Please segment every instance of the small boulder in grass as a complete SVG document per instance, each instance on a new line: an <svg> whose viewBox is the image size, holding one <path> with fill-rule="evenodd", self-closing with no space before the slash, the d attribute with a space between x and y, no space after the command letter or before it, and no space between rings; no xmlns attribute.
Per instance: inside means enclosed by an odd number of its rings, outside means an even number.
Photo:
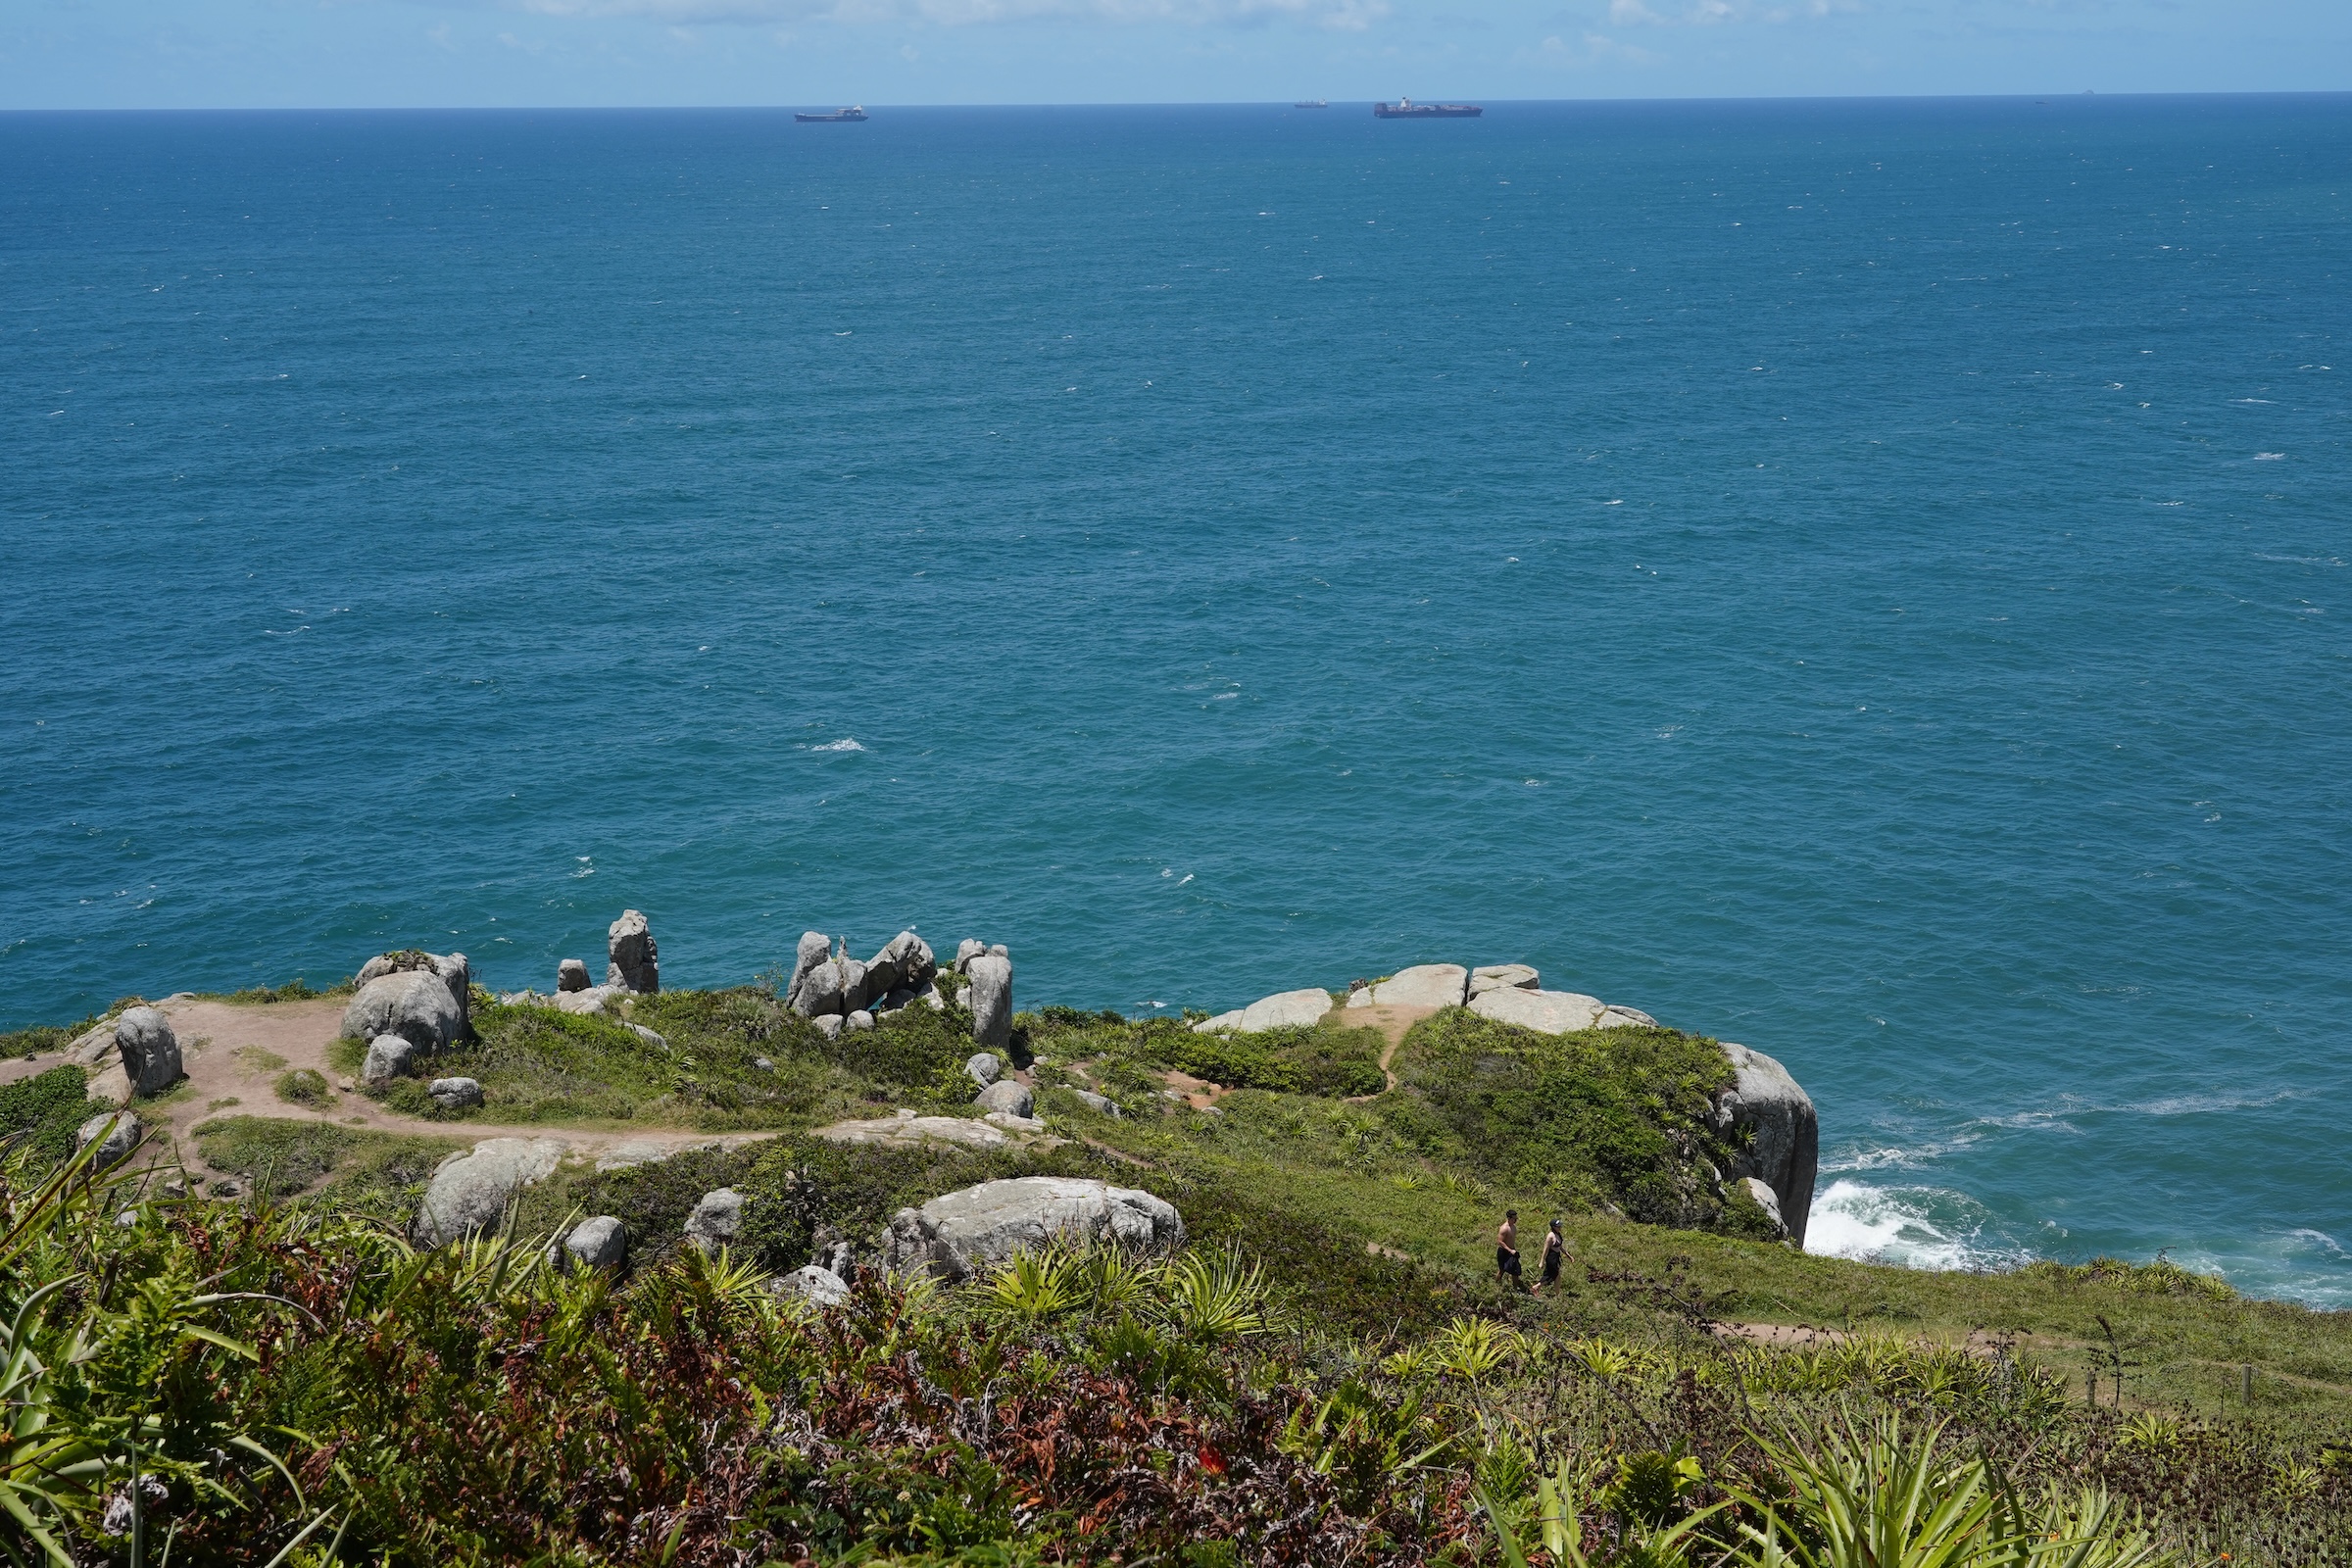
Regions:
<svg viewBox="0 0 2352 1568"><path fill-rule="evenodd" d="M371 1040L360 1070L359 1081L366 1085L379 1085L407 1075L421 1054L414 1043L397 1034L383 1034Z"/></svg>
<svg viewBox="0 0 2352 1568"><path fill-rule="evenodd" d="M561 1242L561 1255L551 1257L551 1261L582 1268L616 1268L625 1263L627 1254L625 1228L617 1216L594 1216L575 1226Z"/></svg>
<svg viewBox="0 0 2352 1568"><path fill-rule="evenodd" d="M1002 1076L1002 1062L996 1054L986 1052L974 1054L967 1061L964 1070L979 1088L984 1090L996 1084Z"/></svg>
<svg viewBox="0 0 2352 1568"><path fill-rule="evenodd" d="M454 1110L477 1107L484 1103L484 1094L479 1082L468 1077L449 1077L434 1080L429 1086L428 1094L438 1107L444 1110Z"/></svg>
<svg viewBox="0 0 2352 1568"><path fill-rule="evenodd" d="M721 1188L706 1194L697 1203L684 1225L684 1233L691 1242L707 1252L712 1252L723 1247L732 1246L740 1234L745 1203L744 1196L732 1188Z"/></svg>
<svg viewBox="0 0 2352 1568"><path fill-rule="evenodd" d="M776 1278L771 1285L779 1296L806 1301L809 1306L821 1309L837 1305L849 1298L849 1284L835 1271L820 1264L811 1263Z"/></svg>
<svg viewBox="0 0 2352 1568"><path fill-rule="evenodd" d="M573 993L586 991L590 988L591 980L585 961L576 957L560 960L558 978L558 993Z"/></svg>
<svg viewBox="0 0 2352 1568"><path fill-rule="evenodd" d="M1020 1118L1030 1118L1034 1107L1034 1093L1029 1087L1014 1080L1002 1080L981 1091L974 1102L985 1112L1000 1111Z"/></svg>
<svg viewBox="0 0 2352 1568"><path fill-rule="evenodd" d="M122 1162L138 1147L144 1129L138 1117L127 1111L98 1113L84 1121L76 1130L76 1152L94 1143L99 1146L93 1159L93 1169L106 1169Z"/></svg>

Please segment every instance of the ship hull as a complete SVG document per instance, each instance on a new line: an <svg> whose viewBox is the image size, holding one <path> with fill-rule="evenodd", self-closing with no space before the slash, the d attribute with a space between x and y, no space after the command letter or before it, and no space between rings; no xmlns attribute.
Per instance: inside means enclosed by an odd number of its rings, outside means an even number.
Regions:
<svg viewBox="0 0 2352 1568"><path fill-rule="evenodd" d="M1391 105L1376 103L1372 111L1376 118L1431 119L1438 118L1477 118L1483 115L1483 107L1454 105L1439 106L1414 106L1402 109Z"/></svg>

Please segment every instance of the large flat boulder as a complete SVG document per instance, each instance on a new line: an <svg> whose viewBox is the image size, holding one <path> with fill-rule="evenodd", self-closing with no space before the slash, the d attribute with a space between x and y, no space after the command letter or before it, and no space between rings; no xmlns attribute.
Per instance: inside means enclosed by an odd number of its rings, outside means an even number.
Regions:
<svg viewBox="0 0 2352 1568"><path fill-rule="evenodd" d="M421 969L383 974L362 986L347 1007L340 1029L344 1038L369 1040L388 1034L400 1036L427 1054L439 1052L465 1037L466 1020L449 984L437 973Z"/></svg>
<svg viewBox="0 0 2352 1568"><path fill-rule="evenodd" d="M1234 1027L1243 1032L1255 1032L1284 1027L1313 1027L1333 1006L1330 993L1319 988L1306 988L1278 994L1260 999L1242 1009Z"/></svg>
<svg viewBox="0 0 2352 1568"><path fill-rule="evenodd" d="M1755 1177L1771 1188L1777 1199L1777 1213L1792 1243L1802 1249L1818 1171L1818 1125L1816 1109L1808 1095L1778 1060L1740 1045L1727 1043L1722 1048L1736 1070L1736 1085L1718 1098L1714 1120L1719 1131L1746 1131L1749 1145L1731 1174L1735 1177Z"/></svg>
<svg viewBox="0 0 2352 1568"><path fill-rule="evenodd" d="M839 1122L815 1129L812 1136L841 1145L911 1149L935 1142L981 1150L1004 1149L1015 1141L1005 1130L976 1118L909 1115Z"/></svg>
<svg viewBox="0 0 2352 1568"><path fill-rule="evenodd" d="M1509 988L1533 991L1540 988L1540 973L1532 966L1519 963L1478 966L1471 971L1469 990L1472 999L1490 990Z"/></svg>
<svg viewBox="0 0 2352 1568"><path fill-rule="evenodd" d="M993 1181L935 1198L917 1208L903 1208L890 1221L886 1257L893 1268L922 1268L949 1280L958 1280L1010 1258L1017 1250L1040 1250L1052 1245L1112 1245L1140 1252L1169 1252L1181 1247L1186 1236L1182 1218L1173 1205L1150 1193L1078 1178L1029 1177Z"/></svg>
<svg viewBox="0 0 2352 1568"><path fill-rule="evenodd" d="M1374 1004L1433 1007L1462 1005L1468 997L1469 971L1456 964L1424 964L1405 968L1373 989Z"/></svg>
<svg viewBox="0 0 2352 1568"><path fill-rule="evenodd" d="M1597 998L1576 993L1522 990L1515 987L1502 987L1478 994L1470 1000L1469 1010L1480 1016L1548 1034L1561 1034L1593 1028L1607 1007Z"/></svg>
<svg viewBox="0 0 2352 1568"><path fill-rule="evenodd" d="M567 1146L555 1139L495 1138L483 1141L465 1153L452 1155L435 1170L415 1224L416 1240L427 1247L441 1246L501 1223L509 1200L521 1189L554 1173Z"/></svg>

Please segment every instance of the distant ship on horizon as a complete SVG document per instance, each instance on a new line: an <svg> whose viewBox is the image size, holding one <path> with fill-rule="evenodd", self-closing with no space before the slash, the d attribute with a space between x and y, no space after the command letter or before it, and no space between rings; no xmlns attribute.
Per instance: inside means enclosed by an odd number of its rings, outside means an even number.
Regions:
<svg viewBox="0 0 2352 1568"><path fill-rule="evenodd" d="M1314 100L1312 101L1298 101L1294 104L1294 109L1325 109L1329 107L1328 100Z"/></svg>
<svg viewBox="0 0 2352 1568"><path fill-rule="evenodd" d="M1372 111L1375 118L1476 118L1483 115L1483 107L1453 104L1416 104L1407 98L1401 98L1395 104L1376 102Z"/></svg>
<svg viewBox="0 0 2352 1568"><path fill-rule="evenodd" d="M795 112L795 122L864 122L870 118L860 105L826 113Z"/></svg>

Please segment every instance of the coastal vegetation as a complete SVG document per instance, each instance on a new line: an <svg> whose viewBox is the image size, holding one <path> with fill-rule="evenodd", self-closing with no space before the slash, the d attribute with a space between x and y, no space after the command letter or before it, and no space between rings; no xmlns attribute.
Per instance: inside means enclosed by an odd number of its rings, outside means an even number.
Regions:
<svg viewBox="0 0 2352 1568"><path fill-rule="evenodd" d="M2047 1262L1998 1274L1934 1274L1807 1255L1777 1243L1707 1177L1735 1153L1705 1110L1726 1070L1711 1043L1646 1026L1544 1037L1452 1009L1417 1021L1394 1048L1336 1009L1321 1025L1233 1038L1058 1007L1015 1016L1011 1034L1050 1132L989 1146L844 1142L818 1133L841 1118L969 1112L970 1016L912 1005L861 1033L826 1034L755 986L637 997L617 1018L472 996L474 1038L435 1060L481 1083L483 1105L444 1110L409 1078L376 1092L417 1131L350 1127L301 1102L199 1121L181 1148L100 1174L73 1129L98 1110L74 1065L0 1087L0 1316L10 1424L1 1497L17 1561L231 1563L1253 1563L2073 1565L2324 1564L2352 1558L2352 1321L2237 1294L2170 1260ZM1062 1249L1021 1254L957 1286L883 1271L869 1242L897 1210L986 1180L1087 1177L1158 1195L1182 1211L1190 1243L1171 1259ZM470 1128L682 1128L714 1142L629 1164L563 1163L476 1240L426 1250L408 1231L426 1181L480 1134ZM1508 1204L1533 1234L1558 1214L1570 1252L1558 1286L1535 1296L1494 1278L1493 1226ZM585 1214L615 1215L630 1242L625 1269L560 1269L548 1243ZM768 1283L851 1246L848 1298L823 1310ZM685 1239L698 1200L721 1188L742 1196L742 1228L723 1250Z"/></svg>

